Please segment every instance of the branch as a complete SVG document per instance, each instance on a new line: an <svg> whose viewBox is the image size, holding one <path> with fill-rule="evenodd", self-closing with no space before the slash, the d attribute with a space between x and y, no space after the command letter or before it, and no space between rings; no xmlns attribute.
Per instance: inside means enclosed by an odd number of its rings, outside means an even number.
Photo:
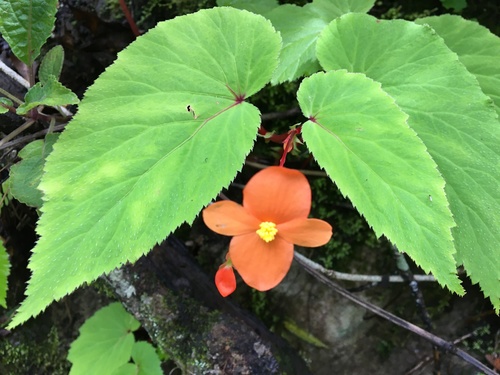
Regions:
<svg viewBox="0 0 500 375"><path fill-rule="evenodd" d="M0 145L0 150L31 141L45 135L50 132L55 132L63 130L66 125L66 123L54 126L52 130L50 128L39 131L35 133L18 138L16 140L9 142L3 143L5 144Z"/></svg>
<svg viewBox="0 0 500 375"><path fill-rule="evenodd" d="M2 71L8 76L12 79L16 81L29 90L30 86L29 82L13 70L0 60L0 70Z"/></svg>
<svg viewBox="0 0 500 375"><path fill-rule="evenodd" d="M262 114L261 117L262 121L268 121L286 118L291 117L297 115L301 113L300 109L297 107L289 109L283 112L273 112Z"/></svg>
<svg viewBox="0 0 500 375"><path fill-rule="evenodd" d="M281 373L296 374L310 374L307 366L285 341L267 330L265 326L247 313L231 303L231 299L223 299L217 291L214 284L189 255L184 245L171 237L133 265L127 265L105 277L127 309L137 318L159 348L166 353L183 369L183 373L223 373L227 374L240 373L273 374Z"/></svg>
<svg viewBox="0 0 500 375"><path fill-rule="evenodd" d="M326 276L327 270L320 265L310 260L299 253L295 252L294 258L305 270L319 281L346 298L379 316L399 326L416 334L429 341L433 344L440 347L444 351L449 352L461 358L487 375L496 375L496 373L466 352L458 348L452 343L445 340L405 320L394 315L375 305L363 300L349 292L335 283Z"/></svg>

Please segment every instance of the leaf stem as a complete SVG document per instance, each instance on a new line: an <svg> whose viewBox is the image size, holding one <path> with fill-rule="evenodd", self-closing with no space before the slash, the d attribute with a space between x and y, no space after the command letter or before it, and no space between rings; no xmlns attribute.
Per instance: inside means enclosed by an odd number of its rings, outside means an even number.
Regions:
<svg viewBox="0 0 500 375"><path fill-rule="evenodd" d="M33 124L35 123L35 121L30 119L10 133L1 140L0 141L0 148L6 143L28 128Z"/></svg>
<svg viewBox="0 0 500 375"><path fill-rule="evenodd" d="M49 132L50 128L49 129L45 129L38 132L21 137L13 141L5 143L1 145L0 146L0 150L30 141L36 139L41 136L45 135ZM55 132L63 130L66 125L66 123L58 125L57 125L53 127L53 132Z"/></svg>

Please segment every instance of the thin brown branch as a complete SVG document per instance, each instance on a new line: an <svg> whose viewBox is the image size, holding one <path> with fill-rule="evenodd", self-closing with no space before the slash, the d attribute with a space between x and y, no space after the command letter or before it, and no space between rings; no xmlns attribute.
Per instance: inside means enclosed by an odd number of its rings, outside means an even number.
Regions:
<svg viewBox="0 0 500 375"><path fill-rule="evenodd" d="M497 375L490 369L478 360L466 352L458 348L451 342L445 340L377 306L361 299L335 283L325 275L325 269L320 265L310 260L299 253L295 252L295 260L309 273L319 281L344 297L379 316L399 326L416 334L442 349L446 352L452 353L470 364L487 375Z"/></svg>
<svg viewBox="0 0 500 375"><path fill-rule="evenodd" d="M12 141L0 145L0 150L15 146L20 144L27 143L33 140L40 138L40 137L45 135L50 132L50 127L49 129L45 129L32 134L27 135L23 137L18 138ZM66 125L66 123L58 125L57 125L53 127L52 131L57 132L63 130Z"/></svg>

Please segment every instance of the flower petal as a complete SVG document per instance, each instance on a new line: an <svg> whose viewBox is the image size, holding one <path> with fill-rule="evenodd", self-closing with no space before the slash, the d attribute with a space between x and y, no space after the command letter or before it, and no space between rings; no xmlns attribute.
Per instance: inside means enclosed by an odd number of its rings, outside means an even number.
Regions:
<svg viewBox="0 0 500 375"><path fill-rule="evenodd" d="M260 171L250 179L243 191L243 205L248 212L262 221L269 221L277 224L289 221L298 218L305 218L309 215L311 204L311 190L308 182L305 176L299 171L282 167L277 167L273 166Z"/></svg>
<svg viewBox="0 0 500 375"><path fill-rule="evenodd" d="M222 266L217 272L215 276L215 283L218 290L220 294L224 297L228 296L235 291L236 287L236 280L234 272L232 266Z"/></svg>
<svg viewBox="0 0 500 375"><path fill-rule="evenodd" d="M231 201L221 201L212 204L203 210L202 214L205 224L213 231L219 234L231 236L246 234L254 232L259 228L260 222L259 220L248 213L243 206Z"/></svg>
<svg viewBox="0 0 500 375"><path fill-rule="evenodd" d="M288 222L277 225L278 232L277 233L277 237L283 239L288 242L301 246L310 247L315 247L324 245L329 241L332 235L332 226L323 220L315 219L296 219Z"/></svg>
<svg viewBox="0 0 500 375"><path fill-rule="evenodd" d="M249 234L235 237L231 241L229 251L229 256L234 267L242 277L246 284L260 291L265 291L271 289L281 282L286 275L291 265L293 258L293 244L287 242L281 239L277 238L272 241L267 243L260 238L257 234Z"/></svg>

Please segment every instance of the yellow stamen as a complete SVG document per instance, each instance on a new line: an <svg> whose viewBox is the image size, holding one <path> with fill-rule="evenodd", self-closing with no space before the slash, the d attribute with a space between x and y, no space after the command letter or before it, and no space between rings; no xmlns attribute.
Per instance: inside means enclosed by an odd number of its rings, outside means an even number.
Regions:
<svg viewBox="0 0 500 375"><path fill-rule="evenodd" d="M260 237L262 239L266 242L269 242L273 240L278 231L276 227L276 224L272 222L261 222L260 227L256 232Z"/></svg>

